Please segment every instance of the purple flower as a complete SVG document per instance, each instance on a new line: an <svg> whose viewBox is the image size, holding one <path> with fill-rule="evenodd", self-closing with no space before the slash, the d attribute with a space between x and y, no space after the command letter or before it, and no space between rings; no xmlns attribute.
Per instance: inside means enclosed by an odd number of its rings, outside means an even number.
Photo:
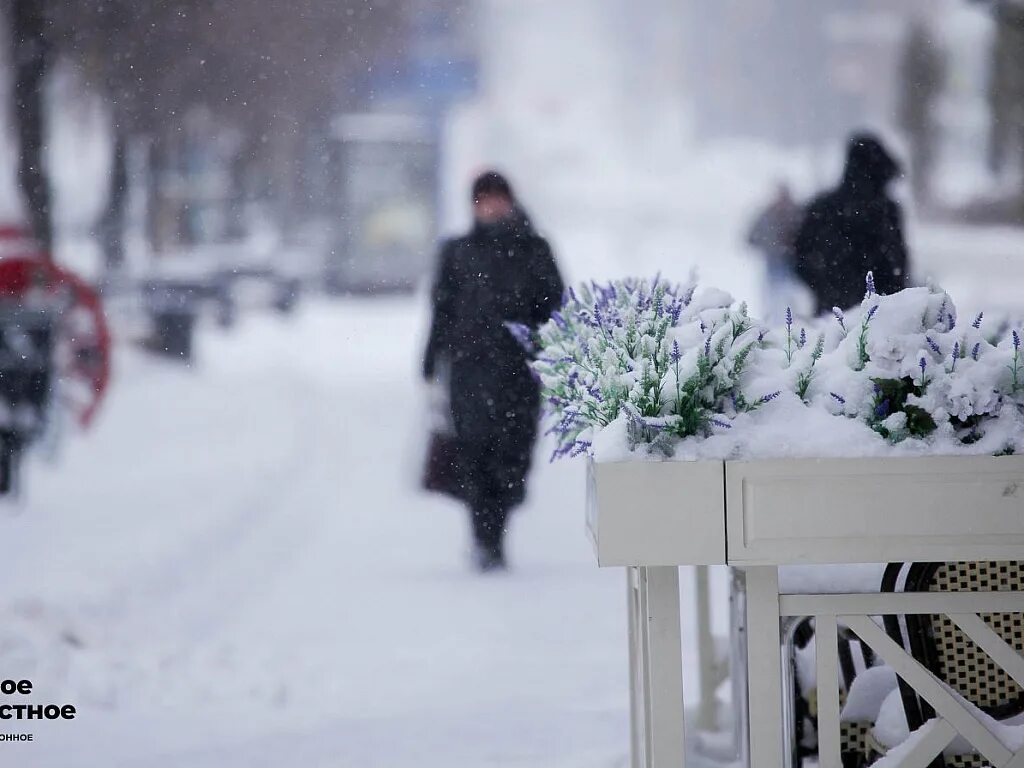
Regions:
<svg viewBox="0 0 1024 768"><path fill-rule="evenodd" d="M712 418L709 422L713 425L723 429L731 429L732 425L726 421L716 418Z"/></svg>
<svg viewBox="0 0 1024 768"><path fill-rule="evenodd" d="M939 346L930 336L926 336L926 341L929 346L934 353L941 356L942 354L941 348Z"/></svg>
<svg viewBox="0 0 1024 768"><path fill-rule="evenodd" d="M876 293L876 289L874 277L872 271L868 271L866 275L865 281L866 287L866 294L865 298L872 296Z"/></svg>
<svg viewBox="0 0 1024 768"><path fill-rule="evenodd" d="M704 349L704 357L710 357L711 349L711 338L709 335L706 339Z"/></svg>
<svg viewBox="0 0 1024 768"><path fill-rule="evenodd" d="M954 371L958 360L960 356L960 346L959 342L955 342L952 353L952 363L951 372Z"/></svg>
<svg viewBox="0 0 1024 768"><path fill-rule="evenodd" d="M921 370L922 375L922 379L923 379L927 364L926 359L922 357L919 362L919 366Z"/></svg>
<svg viewBox="0 0 1024 768"><path fill-rule="evenodd" d="M1015 351L1019 350L1021 345L1021 339L1019 334L1017 330L1013 330L1012 333L1013 346Z"/></svg>
<svg viewBox="0 0 1024 768"><path fill-rule="evenodd" d="M565 330L568 328L568 325L561 313L558 310L552 313L552 318L560 329Z"/></svg>
<svg viewBox="0 0 1024 768"><path fill-rule="evenodd" d="M865 322L870 322L873 318L877 311L880 306L876 304L871 308L867 314Z"/></svg>
<svg viewBox="0 0 1024 768"><path fill-rule="evenodd" d="M681 358L681 351L677 340L674 339L670 356L673 363L678 363Z"/></svg>
<svg viewBox="0 0 1024 768"><path fill-rule="evenodd" d="M951 330L955 329L956 325L956 319L952 313L947 313L947 326L948 326L947 330Z"/></svg>
<svg viewBox="0 0 1024 768"><path fill-rule="evenodd" d="M839 307L833 307L832 311L833 315L839 324L843 331L846 331L845 320L843 313Z"/></svg>
<svg viewBox="0 0 1024 768"><path fill-rule="evenodd" d="M674 302L671 311L671 316L672 326L676 326L678 324L683 306L682 302L676 301L678 302Z"/></svg>
<svg viewBox="0 0 1024 768"><path fill-rule="evenodd" d="M874 414L877 419L885 419L889 413L890 403L889 399L884 399L875 406Z"/></svg>
<svg viewBox="0 0 1024 768"><path fill-rule="evenodd" d="M759 331L758 338L758 343L762 343L764 339L767 332L767 331L763 329Z"/></svg>
<svg viewBox="0 0 1024 768"><path fill-rule="evenodd" d="M974 345L971 355L976 362L979 358L981 346L980 341Z"/></svg>
<svg viewBox="0 0 1024 768"><path fill-rule="evenodd" d="M785 317L787 329L791 329L793 322L793 316L791 308L787 306L785 314Z"/></svg>
<svg viewBox="0 0 1024 768"><path fill-rule="evenodd" d="M834 392L830 392L830 396L835 400L841 405L845 405L846 401L844 397Z"/></svg>
<svg viewBox="0 0 1024 768"><path fill-rule="evenodd" d="M984 312L979 312L972 324L972 327L979 330L984 316Z"/></svg>
<svg viewBox="0 0 1024 768"><path fill-rule="evenodd" d="M571 450L568 455L571 458L577 457L589 451L592 445L592 443L588 441L575 441L572 445Z"/></svg>
<svg viewBox="0 0 1024 768"><path fill-rule="evenodd" d="M575 303L579 303L577 296L572 286L569 286L568 291L570 299Z"/></svg>
<svg viewBox="0 0 1024 768"><path fill-rule="evenodd" d="M807 340L806 332L804 328L801 328L798 343L799 348L803 348L806 344Z"/></svg>
<svg viewBox="0 0 1024 768"><path fill-rule="evenodd" d="M762 396L757 403L764 404L770 402L777 398L781 395L781 390Z"/></svg>

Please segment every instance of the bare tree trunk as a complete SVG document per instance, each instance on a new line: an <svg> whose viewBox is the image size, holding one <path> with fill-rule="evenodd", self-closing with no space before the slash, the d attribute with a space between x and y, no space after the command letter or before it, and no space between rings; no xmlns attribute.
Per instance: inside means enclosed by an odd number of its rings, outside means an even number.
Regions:
<svg viewBox="0 0 1024 768"><path fill-rule="evenodd" d="M107 206L99 222L98 232L100 243L104 253L106 272L111 275L123 266L125 256L124 239L125 217L128 193L127 144L126 138L123 132L115 129L115 133L111 169L111 178Z"/></svg>
<svg viewBox="0 0 1024 768"><path fill-rule="evenodd" d="M50 254L53 244L50 183L45 161L45 143L46 121L43 88L51 60L51 44L47 36L45 6L40 0L12 0L11 26L14 60L14 110L19 146L19 180L34 234L45 253Z"/></svg>

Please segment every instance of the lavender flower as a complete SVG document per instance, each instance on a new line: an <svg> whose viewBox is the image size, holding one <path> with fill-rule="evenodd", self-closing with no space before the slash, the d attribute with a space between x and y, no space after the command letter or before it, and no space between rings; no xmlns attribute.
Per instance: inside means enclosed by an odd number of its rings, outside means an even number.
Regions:
<svg viewBox="0 0 1024 768"><path fill-rule="evenodd" d="M925 378L925 373L927 365L927 360L923 357L919 360L919 365L921 372L921 380L923 385Z"/></svg>
<svg viewBox="0 0 1024 768"><path fill-rule="evenodd" d="M836 306L832 310L833 315L839 324L842 330L845 332L847 331L845 324L845 320L844 315L840 308Z"/></svg>
<svg viewBox="0 0 1024 768"><path fill-rule="evenodd" d="M930 336L926 336L926 342L934 353L937 355L942 355L942 351L938 344Z"/></svg>
<svg viewBox="0 0 1024 768"><path fill-rule="evenodd" d="M1013 330L1012 333L1013 346L1015 351L1019 350L1021 346L1021 338L1017 330Z"/></svg>
<svg viewBox="0 0 1024 768"><path fill-rule="evenodd" d="M952 363L951 372L955 372L956 365L958 360L960 356L960 346L959 342L955 342L952 353Z"/></svg>
<svg viewBox="0 0 1024 768"><path fill-rule="evenodd" d="M834 392L830 392L830 396L837 402L841 405L846 405L846 399L842 396Z"/></svg>
<svg viewBox="0 0 1024 768"><path fill-rule="evenodd" d="M880 420L884 419L889 415L890 403L889 399L885 399L876 405L874 412L875 417Z"/></svg>
<svg viewBox="0 0 1024 768"><path fill-rule="evenodd" d="M871 308L867 314L865 322L870 322L873 318L880 306L876 304Z"/></svg>
<svg viewBox="0 0 1024 768"><path fill-rule="evenodd" d="M951 330L955 329L956 325L956 319L951 312L947 314L947 330Z"/></svg>
<svg viewBox="0 0 1024 768"><path fill-rule="evenodd" d="M732 424L720 419L716 418L712 418L709 423L713 425L723 429L732 429Z"/></svg>
<svg viewBox="0 0 1024 768"><path fill-rule="evenodd" d="M984 312L979 312L972 324L972 327L976 329L980 329L982 321L984 316Z"/></svg>
<svg viewBox="0 0 1024 768"><path fill-rule="evenodd" d="M676 364L680 361L681 357L681 351L677 340L673 340L672 349L670 355L672 362Z"/></svg>
<svg viewBox="0 0 1024 768"><path fill-rule="evenodd" d="M764 395L758 400L758 404L764 404L770 402L775 399L781 395L781 390L768 394Z"/></svg>
<svg viewBox="0 0 1024 768"><path fill-rule="evenodd" d="M568 330L568 324L565 320L563 316L560 311L554 311L551 316L554 321L559 328L563 330Z"/></svg>
<svg viewBox="0 0 1024 768"><path fill-rule="evenodd" d="M866 293L865 298L869 297L876 294L876 289L874 277L872 271L868 271L866 275L865 281L866 287Z"/></svg>
<svg viewBox="0 0 1024 768"><path fill-rule="evenodd" d="M706 338L704 349L704 356L709 358L711 353L711 335Z"/></svg>
<svg viewBox="0 0 1024 768"><path fill-rule="evenodd" d="M785 318L787 330L791 329L793 322L793 316L791 308L787 306L785 314Z"/></svg>
<svg viewBox="0 0 1024 768"><path fill-rule="evenodd" d="M976 362L979 358L981 346L980 341L974 345L971 354L972 357Z"/></svg>
<svg viewBox="0 0 1024 768"><path fill-rule="evenodd" d="M806 344L807 340L806 331L804 328L801 328L799 337L798 342L798 348L802 349Z"/></svg>
<svg viewBox="0 0 1024 768"><path fill-rule="evenodd" d="M572 449L568 454L570 458L574 458L588 452L592 448L592 443L588 441L581 441L577 440L572 445Z"/></svg>

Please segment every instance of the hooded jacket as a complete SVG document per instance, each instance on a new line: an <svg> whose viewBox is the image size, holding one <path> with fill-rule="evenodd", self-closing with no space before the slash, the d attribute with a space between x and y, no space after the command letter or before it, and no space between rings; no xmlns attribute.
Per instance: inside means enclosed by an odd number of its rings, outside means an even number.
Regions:
<svg viewBox="0 0 1024 768"><path fill-rule="evenodd" d="M835 308L848 309L864 299L866 272L873 272L877 292L884 294L894 293L907 286L908 258L902 230L902 212L899 204L888 195L887 187L900 173L900 167L877 139L869 135L858 135L850 140L842 182L835 189L816 198L808 207L794 245L797 272L814 294L819 314Z"/></svg>

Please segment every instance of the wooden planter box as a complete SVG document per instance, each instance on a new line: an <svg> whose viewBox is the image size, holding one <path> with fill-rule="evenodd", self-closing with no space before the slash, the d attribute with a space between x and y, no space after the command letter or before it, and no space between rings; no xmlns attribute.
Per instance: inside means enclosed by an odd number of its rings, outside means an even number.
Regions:
<svg viewBox="0 0 1024 768"><path fill-rule="evenodd" d="M599 566L661 566L687 564L726 564L725 471L723 462L641 462L601 463L591 462L589 472L587 527L594 544Z"/></svg>
<svg viewBox="0 0 1024 768"><path fill-rule="evenodd" d="M811 563L865 563L918 560L1018 559L1024 557L1024 456L994 457L960 457L919 458L590 463L587 524L601 566L730 565L769 565Z"/></svg>

